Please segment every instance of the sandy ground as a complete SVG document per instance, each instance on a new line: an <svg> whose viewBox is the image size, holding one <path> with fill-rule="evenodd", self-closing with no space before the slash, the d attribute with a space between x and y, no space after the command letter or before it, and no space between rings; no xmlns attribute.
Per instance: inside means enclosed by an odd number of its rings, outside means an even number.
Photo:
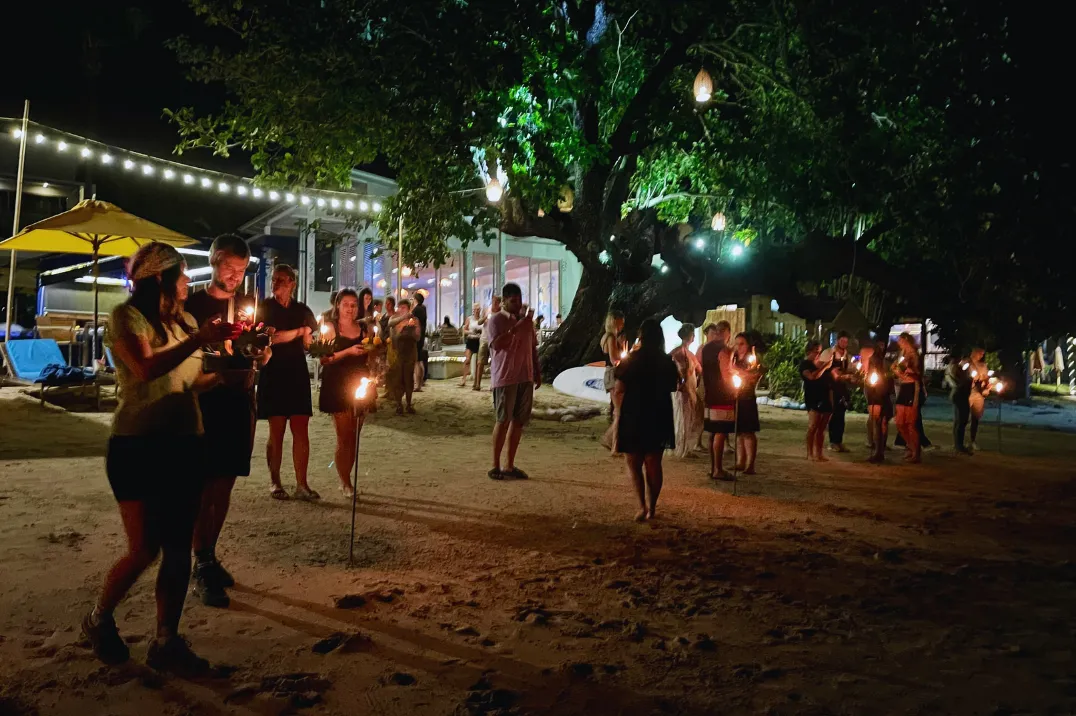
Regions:
<svg viewBox="0 0 1076 716"><path fill-rule="evenodd" d="M142 665L153 620L152 580L144 577L116 614L135 658L122 668L103 668L78 641L77 625L123 541L119 519L103 473L108 416L43 409L11 388L0 393L0 714L656 714L1072 714L1076 708L1076 614L1075 441L1071 435L1006 427L1000 456L995 429L986 430L974 459L931 452L922 466L864 464L862 417L850 417L851 454L819 466L802 459L803 413L764 409L759 475L739 481L737 494L705 480L706 461L668 459L659 521L633 525L633 500L620 464L597 446L605 418L566 424L538 420L526 434L519 462L533 479L495 483L487 479L490 397L441 383L418 395L415 418L378 413L363 434L356 568L346 568L349 510L328 467L334 437L325 415L313 420L312 482L326 498L321 504L270 501L263 461L265 427L260 425L255 472L239 484L220 553L239 581L229 611L188 603L183 626L195 649L220 666L218 678L193 682L156 674ZM928 433L947 444L945 424L928 422ZM543 389L540 404L563 402Z"/></svg>

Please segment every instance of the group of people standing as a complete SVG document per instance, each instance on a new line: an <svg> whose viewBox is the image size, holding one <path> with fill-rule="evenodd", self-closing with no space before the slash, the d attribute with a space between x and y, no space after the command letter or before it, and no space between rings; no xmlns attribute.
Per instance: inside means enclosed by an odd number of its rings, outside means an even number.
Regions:
<svg viewBox="0 0 1076 716"><path fill-rule="evenodd" d="M756 399L756 385L765 372L747 335L740 332L732 342L730 325L726 320L707 325L703 331L706 341L694 354L691 350L695 327L684 323L677 332L682 343L666 355L663 332L659 323L648 319L640 325L637 342L630 344L624 333L623 315L613 312L607 317L600 344L606 360L605 383L610 395L610 427L602 442L614 455L623 454L640 506L636 521L653 519L663 479L662 458L666 450L684 458L702 447L710 453L710 478L725 481L735 478L725 467L725 447L733 450L736 470L754 475L757 452L757 434L761 429Z"/></svg>

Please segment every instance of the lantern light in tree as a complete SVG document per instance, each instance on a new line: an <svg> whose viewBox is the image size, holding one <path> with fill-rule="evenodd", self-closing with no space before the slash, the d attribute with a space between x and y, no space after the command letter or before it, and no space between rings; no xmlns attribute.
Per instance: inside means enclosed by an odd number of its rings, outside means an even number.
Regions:
<svg viewBox="0 0 1076 716"><path fill-rule="evenodd" d="M713 82L711 76L707 73L705 69L701 69L694 80L693 90L695 98L698 103L703 103L707 102L712 98L713 90Z"/></svg>
<svg viewBox="0 0 1076 716"><path fill-rule="evenodd" d="M711 226L714 231L724 231L726 226L726 219L723 213L719 212L714 214L712 221Z"/></svg>
<svg viewBox="0 0 1076 716"><path fill-rule="evenodd" d="M496 203L500 201L503 195L503 188L499 180L495 177L491 177L488 183L487 183L485 191L487 199L492 203Z"/></svg>

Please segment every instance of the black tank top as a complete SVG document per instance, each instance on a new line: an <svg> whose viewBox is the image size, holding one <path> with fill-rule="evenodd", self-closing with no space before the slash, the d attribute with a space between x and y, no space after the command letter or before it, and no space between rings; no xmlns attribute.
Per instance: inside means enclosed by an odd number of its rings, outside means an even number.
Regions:
<svg viewBox="0 0 1076 716"><path fill-rule="evenodd" d="M714 341L704 345L701 352L702 375L705 394L706 405L711 406L725 405L733 402L732 396L721 372L720 361L720 355L725 349L724 342Z"/></svg>

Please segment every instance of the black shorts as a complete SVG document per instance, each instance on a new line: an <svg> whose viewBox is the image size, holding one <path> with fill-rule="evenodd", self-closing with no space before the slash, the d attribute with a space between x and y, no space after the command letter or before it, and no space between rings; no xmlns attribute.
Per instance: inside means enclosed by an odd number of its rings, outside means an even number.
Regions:
<svg viewBox="0 0 1076 716"><path fill-rule="evenodd" d="M146 539L157 545L190 548L194 525L200 506L204 482L203 443L201 436L185 435L181 436L113 436L109 439L105 470L117 502L141 502L145 507Z"/></svg>
<svg viewBox="0 0 1076 716"><path fill-rule="evenodd" d="M465 341L465 346L466 350L474 354L478 353L480 346L480 338L467 338Z"/></svg>
<svg viewBox="0 0 1076 716"><path fill-rule="evenodd" d="M256 421L256 413L253 392L224 386L201 394L200 403L205 431L204 442L205 464L208 475L212 477L249 476L251 468L251 459Z"/></svg>
<svg viewBox="0 0 1076 716"><path fill-rule="evenodd" d="M917 384L913 383L899 383L896 404L910 407L916 405L918 396Z"/></svg>
<svg viewBox="0 0 1076 716"><path fill-rule="evenodd" d="M833 413L833 405L829 396L806 399L805 405L808 411L823 413Z"/></svg>

